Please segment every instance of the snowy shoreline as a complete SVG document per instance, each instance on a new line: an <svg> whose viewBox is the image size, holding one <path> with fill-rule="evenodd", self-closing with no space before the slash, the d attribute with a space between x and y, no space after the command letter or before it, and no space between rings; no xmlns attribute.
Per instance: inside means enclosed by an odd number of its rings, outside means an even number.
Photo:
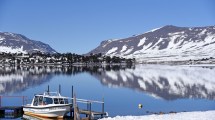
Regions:
<svg viewBox="0 0 215 120"><path fill-rule="evenodd" d="M152 115L136 116L118 116L111 118L111 117L100 119L101 120L215 120L215 110L210 110L212 111L203 111L187 112L173 113L169 114L157 115Z"/></svg>

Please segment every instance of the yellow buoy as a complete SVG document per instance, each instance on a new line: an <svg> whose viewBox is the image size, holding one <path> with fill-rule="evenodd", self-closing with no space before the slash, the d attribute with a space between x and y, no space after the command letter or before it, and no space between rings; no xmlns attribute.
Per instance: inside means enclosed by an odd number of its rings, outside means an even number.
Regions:
<svg viewBox="0 0 215 120"><path fill-rule="evenodd" d="M140 109L144 106L141 104L138 105L139 109Z"/></svg>

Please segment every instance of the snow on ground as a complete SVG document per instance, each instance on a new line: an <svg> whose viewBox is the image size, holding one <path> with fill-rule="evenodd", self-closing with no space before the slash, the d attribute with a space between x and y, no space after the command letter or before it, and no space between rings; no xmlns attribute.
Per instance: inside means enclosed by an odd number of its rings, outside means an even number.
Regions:
<svg viewBox="0 0 215 120"><path fill-rule="evenodd" d="M195 112L185 112L168 114L160 115L153 115L137 116L118 116L111 118L110 117L101 119L102 120L215 120L215 110L211 110L213 111L207 111L201 112L203 111Z"/></svg>

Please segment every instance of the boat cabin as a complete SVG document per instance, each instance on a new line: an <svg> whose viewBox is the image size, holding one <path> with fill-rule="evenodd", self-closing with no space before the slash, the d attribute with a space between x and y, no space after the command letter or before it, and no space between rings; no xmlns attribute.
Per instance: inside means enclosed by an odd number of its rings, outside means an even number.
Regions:
<svg viewBox="0 0 215 120"><path fill-rule="evenodd" d="M48 105L53 104L51 105L58 104L69 104L68 98L66 97L61 96L59 93L55 92L46 92L43 94L39 94L35 95L32 101L32 105L35 106L46 105Z"/></svg>

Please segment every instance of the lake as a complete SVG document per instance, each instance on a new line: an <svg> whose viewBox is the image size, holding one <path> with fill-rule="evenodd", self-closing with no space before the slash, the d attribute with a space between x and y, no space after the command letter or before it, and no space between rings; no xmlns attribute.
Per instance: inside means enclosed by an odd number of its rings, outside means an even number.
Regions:
<svg viewBox="0 0 215 120"><path fill-rule="evenodd" d="M61 95L71 97L71 90L74 85L74 91L77 97L80 98L100 101L104 96L105 105L105 109L109 114L109 116L124 115L143 115L161 112L170 113L168 112L196 111L215 110L215 67L180 66L158 65L138 65L134 66L114 66L92 67L83 67L79 66L73 67L39 66L5 67L0 67L0 95L10 95L14 96L19 95L27 96L30 100L35 93L42 93L47 90L47 86L50 85L50 91L58 91L58 86L61 85ZM22 104L22 100L16 100L4 98L3 97L1 105L11 105ZM101 106L97 105L92 105L93 109L101 110ZM141 108L137 107L140 103L144 106Z"/></svg>

